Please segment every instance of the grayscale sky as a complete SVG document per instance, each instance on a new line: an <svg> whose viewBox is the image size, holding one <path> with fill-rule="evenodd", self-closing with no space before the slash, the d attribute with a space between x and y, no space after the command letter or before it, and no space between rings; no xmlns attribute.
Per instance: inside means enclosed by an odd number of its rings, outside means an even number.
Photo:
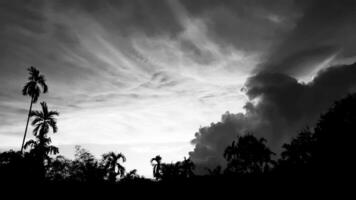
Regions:
<svg viewBox="0 0 356 200"><path fill-rule="evenodd" d="M98 156L110 150L126 154L128 169L137 168L139 174L151 177L152 171L149 160L160 153L164 162L178 161L190 156L197 162L217 164L222 161L217 158L223 147L237 135L249 130L269 139L270 143L277 146L291 137L294 132L311 122L334 100L356 89L355 68L352 64L356 59L356 6L353 0L268 0L103 0L99 1L83 0L62 1L58 0L1 0L0 5L0 149L19 149L25 125L30 99L21 95L21 90L27 78L26 67L35 66L46 76L49 92L40 96L40 101L46 101L49 108L61 112L58 121L59 132L52 136L52 142L60 147L60 153L68 157L73 156L73 145L80 144Z"/></svg>

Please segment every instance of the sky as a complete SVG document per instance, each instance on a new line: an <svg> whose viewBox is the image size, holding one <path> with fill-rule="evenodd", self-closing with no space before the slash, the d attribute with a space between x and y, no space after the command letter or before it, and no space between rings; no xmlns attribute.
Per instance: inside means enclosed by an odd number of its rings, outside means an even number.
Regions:
<svg viewBox="0 0 356 200"><path fill-rule="evenodd" d="M352 0L275 0L271 1L245 0L105 0L100 1L80 0L67 1L51 0L2 0L0 4L0 96L0 149L20 148L30 100L20 93L28 75L26 69L30 66L35 66L45 75L50 92L41 95L39 101L46 101L50 109L59 111L58 124L59 132L51 136L54 145L59 145L61 154L73 158L74 145L81 145L98 157L108 151L123 152L127 158L126 169L137 169L139 174L152 178L151 158L159 154L165 162L173 162L189 157L202 168L223 165L222 150L238 136L252 131L257 136L267 138L272 149L278 151L282 143L288 141L307 125L312 126L319 116L336 100L356 90L356 71L354 63L356 59L356 26L356 3ZM34 109L39 109L39 104L35 104Z"/></svg>

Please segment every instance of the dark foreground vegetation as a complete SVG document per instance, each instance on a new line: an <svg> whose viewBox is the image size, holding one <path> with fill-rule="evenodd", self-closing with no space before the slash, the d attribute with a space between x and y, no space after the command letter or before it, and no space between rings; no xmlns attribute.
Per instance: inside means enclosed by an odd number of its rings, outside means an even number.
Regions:
<svg viewBox="0 0 356 200"><path fill-rule="evenodd" d="M28 121L32 120L33 132L35 139L23 143L24 151L8 151L0 153L0 183L27 183L32 185L45 184L61 184L65 185L78 184L88 184L117 186L148 185L153 186L160 185L179 184L187 186L229 184L229 186L236 186L240 185L256 187L256 184L267 185L273 182L278 182L286 185L300 181L305 185L315 183L346 183L352 180L355 169L354 145L356 130L356 94L350 94L343 99L335 102L328 111L322 114L314 128L306 128L288 143L284 144L281 152L278 156L268 148L265 138L257 138L252 134L247 134L239 137L228 146L222 156L227 160L227 167L218 166L214 169L209 169L207 175L196 175L195 170L195 164L188 158L175 163L162 163L162 158L158 155L150 160L153 167L153 174L156 179L147 179L137 174L136 170L126 171L124 165L126 158L122 153L109 152L103 155L101 159L97 159L89 152L77 145L74 159L70 160L60 155L57 147L51 145L51 139L49 133L57 133L56 117L60 114L56 111L51 111L45 102L41 102L41 111L32 111L32 104L36 103L41 92L47 92L47 86L44 78L37 69L31 67L29 81L24 88L23 93L31 98ZM25 141L27 126L24 136Z"/></svg>

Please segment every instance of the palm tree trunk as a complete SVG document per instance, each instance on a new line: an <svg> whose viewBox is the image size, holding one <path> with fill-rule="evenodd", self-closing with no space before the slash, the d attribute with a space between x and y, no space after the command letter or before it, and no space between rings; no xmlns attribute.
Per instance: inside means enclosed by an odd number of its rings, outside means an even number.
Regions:
<svg viewBox="0 0 356 200"><path fill-rule="evenodd" d="M31 112L33 103L33 98L31 98L31 100L28 116L26 126L23 139L21 147L21 155L23 152L23 150L26 136L29 122Z"/></svg>

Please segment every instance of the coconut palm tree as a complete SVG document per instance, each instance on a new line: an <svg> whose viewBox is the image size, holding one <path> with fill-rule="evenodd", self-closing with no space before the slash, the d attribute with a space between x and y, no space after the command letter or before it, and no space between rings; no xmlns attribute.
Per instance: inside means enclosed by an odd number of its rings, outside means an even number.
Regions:
<svg viewBox="0 0 356 200"><path fill-rule="evenodd" d="M36 103L41 92L45 93L49 90L48 89L47 85L46 85L44 76L40 74L39 70L32 66L28 69L29 75L28 81L23 88L22 93L23 95L28 96L31 98L30 102L30 106L27 121L26 126L22 143L21 148L21 152L23 152L24 145L26 137L29 121L33 103Z"/></svg>
<svg viewBox="0 0 356 200"><path fill-rule="evenodd" d="M161 163L162 159L160 155L157 155L157 156L151 159L151 163L153 167L153 176L157 179L155 180L159 180L161 177L161 165L162 167Z"/></svg>
<svg viewBox="0 0 356 200"><path fill-rule="evenodd" d="M57 116L60 114L56 111L49 111L46 103L45 102L41 102L42 111L31 111L30 116L31 117L35 117L31 124L36 128L33 129L33 133L36 138L36 140L31 140L27 142L24 146L26 148L29 146L33 147L37 151L42 154L47 155L50 153L54 153L54 154L58 153L58 148L51 146L50 147L51 140L47 135L49 131L50 127L55 134L58 130L57 123L55 116Z"/></svg>
<svg viewBox="0 0 356 200"><path fill-rule="evenodd" d="M121 153L115 154L114 152L110 152L103 155L103 157L104 168L105 168L108 174L108 180L112 183L116 182L116 178L119 174L122 177L125 173L125 168L119 163L120 159L122 159L122 162L126 162L126 157Z"/></svg>
<svg viewBox="0 0 356 200"><path fill-rule="evenodd" d="M34 161L39 174L38 178L43 181L45 174L45 161L49 162L50 160L49 154L54 154L54 155L58 153L58 148L50 145L51 143L51 139L48 135L49 130L52 129L53 133L56 133L58 130L55 117L60 114L56 111L49 111L46 102L41 102L42 111L31 111L30 116L34 118L31 124L34 126L33 133L36 139L34 140L29 140L24 146L25 149L30 146L32 148L29 155L33 156L33 161Z"/></svg>
<svg viewBox="0 0 356 200"><path fill-rule="evenodd" d="M60 114L56 111L49 111L46 102L41 102L42 111L33 111L30 113L30 117L34 117L36 118L32 121L32 125L36 128L33 129L33 132L34 136L39 136L37 135L43 136L41 135L45 136L48 132L50 127L51 129L52 127L53 133L56 133L58 131L57 122L55 118L55 116L57 116Z"/></svg>
<svg viewBox="0 0 356 200"><path fill-rule="evenodd" d="M40 161L48 160L50 159L49 154L57 154L59 151L57 147L50 145L51 141L51 139L47 137L37 137L37 139L35 140L30 140L25 143L24 147L26 150L29 145L32 149L31 153L32 152L34 156L35 156L42 160Z"/></svg>

